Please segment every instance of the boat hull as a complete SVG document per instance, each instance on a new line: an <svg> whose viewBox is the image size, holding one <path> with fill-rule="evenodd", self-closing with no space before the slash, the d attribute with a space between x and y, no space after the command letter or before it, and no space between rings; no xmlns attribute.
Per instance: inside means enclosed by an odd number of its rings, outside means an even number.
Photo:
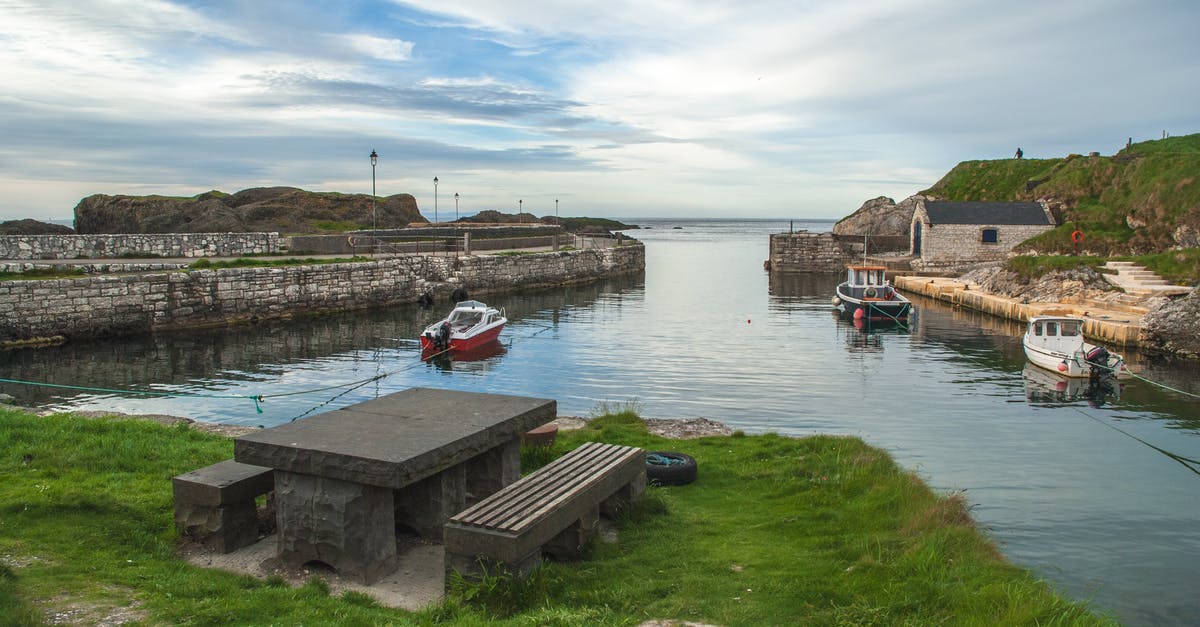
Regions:
<svg viewBox="0 0 1200 627"><path fill-rule="evenodd" d="M472 351L491 342L497 341L505 323L501 323L469 336L456 333L451 335L449 347L443 350L458 352ZM430 337L426 334L422 334L420 338L422 353L433 352L440 352Z"/></svg>
<svg viewBox="0 0 1200 627"><path fill-rule="evenodd" d="M907 319L913 304L908 299L896 292L891 292L891 298L871 298L859 297L852 294L852 290L843 283L836 289L835 304L836 308L844 314L853 319L866 319L874 321L903 320Z"/></svg>

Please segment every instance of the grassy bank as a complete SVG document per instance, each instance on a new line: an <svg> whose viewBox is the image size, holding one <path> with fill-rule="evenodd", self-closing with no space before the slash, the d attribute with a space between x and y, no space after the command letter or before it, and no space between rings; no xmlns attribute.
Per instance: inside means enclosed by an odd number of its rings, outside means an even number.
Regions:
<svg viewBox="0 0 1200 627"><path fill-rule="evenodd" d="M596 543L585 562L547 565L528 582L512 584L494 580L463 588L443 603L416 614L384 608L359 593L332 596L319 579L292 590L279 579L263 581L194 567L176 558L171 509L171 476L232 456L232 441L186 428L129 420L86 420L64 415L42 418L0 409L0 545L0 624L36 624L59 612L73 612L87 624L117 613L145 624L389 624L633 625L652 618L687 620L724 625L801 624L1104 624L1084 606L1063 599L1028 573L1005 563L992 544L974 528L962 498L935 496L916 476L897 467L888 455L851 437L732 436L673 442L648 434L637 416L628 412L598 418L582 431L561 434L553 450L524 452L527 470L590 439L689 453L699 461L699 479L687 487L653 488L628 517L619 522L619 543Z"/></svg>

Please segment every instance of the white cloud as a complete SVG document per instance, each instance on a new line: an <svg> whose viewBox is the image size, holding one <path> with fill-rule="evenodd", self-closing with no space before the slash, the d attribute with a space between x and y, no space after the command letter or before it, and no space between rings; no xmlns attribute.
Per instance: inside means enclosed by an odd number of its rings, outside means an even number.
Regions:
<svg viewBox="0 0 1200 627"><path fill-rule="evenodd" d="M398 39L385 38L362 34L352 34L340 36L345 40L349 47L359 53L385 61L398 62L408 61L411 57L414 44Z"/></svg>

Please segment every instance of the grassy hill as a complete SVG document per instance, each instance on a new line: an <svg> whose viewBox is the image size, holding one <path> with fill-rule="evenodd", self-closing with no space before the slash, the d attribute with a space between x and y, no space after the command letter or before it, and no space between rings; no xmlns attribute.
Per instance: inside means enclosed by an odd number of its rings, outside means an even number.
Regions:
<svg viewBox="0 0 1200 627"><path fill-rule="evenodd" d="M1133 144L1112 156L1070 155L1061 159L1015 159L962 162L923 194L947 200L1027 201L1046 199L1061 226L1021 245L1018 250L1048 254L1071 254L1074 250L1070 235L1077 229L1085 234L1080 252L1109 256L1147 255L1182 247L1196 248L1200 230L1200 138L1197 134Z"/></svg>

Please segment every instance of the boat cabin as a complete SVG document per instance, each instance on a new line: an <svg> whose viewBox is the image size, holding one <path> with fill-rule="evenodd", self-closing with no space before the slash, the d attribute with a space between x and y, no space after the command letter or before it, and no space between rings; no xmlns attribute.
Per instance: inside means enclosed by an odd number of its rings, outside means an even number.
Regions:
<svg viewBox="0 0 1200 627"><path fill-rule="evenodd" d="M1027 334L1030 342L1047 349L1065 353L1072 353L1081 345L1082 341L1084 320L1075 318L1055 317L1035 317L1030 320Z"/></svg>
<svg viewBox="0 0 1200 627"><path fill-rule="evenodd" d="M885 276L886 267L880 266L853 265L848 267L847 272L847 285L852 288L856 287L863 288L870 286L880 287L888 285Z"/></svg>

